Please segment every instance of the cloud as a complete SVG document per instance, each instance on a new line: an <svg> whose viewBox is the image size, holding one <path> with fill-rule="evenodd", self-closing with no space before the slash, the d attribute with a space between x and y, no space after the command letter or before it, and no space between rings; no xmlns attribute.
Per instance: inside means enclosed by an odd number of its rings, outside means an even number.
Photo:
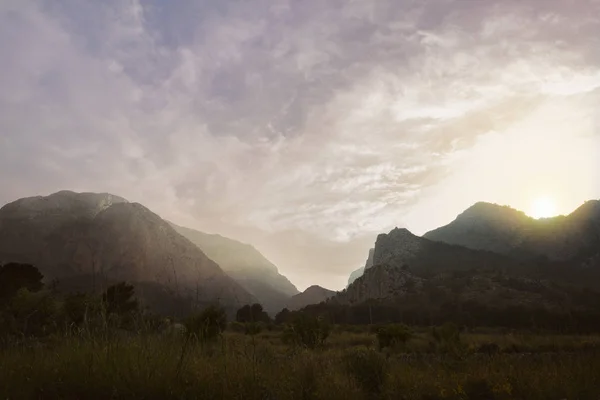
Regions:
<svg viewBox="0 0 600 400"><path fill-rule="evenodd" d="M543 171L553 171L563 186L569 184L566 175L580 175L578 194L563 202L569 207L599 193L589 181L599 145L597 112L600 80L600 2L447 0L362 2L346 0L266 1L119 1L87 2L48 0L25 2L10 0L0 4L0 178L3 184L0 202L61 189L109 191L143 203L165 217L203 230L218 232L254 243L301 287L316 282L335 288L344 284L348 272L362 264L376 234L402 224L420 232L445 222L473 200L488 199L523 206L527 199L507 192L525 191L526 179L543 178ZM560 185L547 184L538 190L560 191ZM530 160L541 172L528 174ZM560 153L579 154L577 161Z"/></svg>

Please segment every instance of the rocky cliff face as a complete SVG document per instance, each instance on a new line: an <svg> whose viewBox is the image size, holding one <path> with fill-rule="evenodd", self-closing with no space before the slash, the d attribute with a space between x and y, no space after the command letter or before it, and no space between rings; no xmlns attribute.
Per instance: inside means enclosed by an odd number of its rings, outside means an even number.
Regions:
<svg viewBox="0 0 600 400"><path fill-rule="evenodd" d="M406 269L400 268L387 264L379 264L365 270L364 274L353 282L350 286L333 298L332 301L339 304L357 304L369 300L380 300L396 298L406 294L410 290L418 289L422 284L422 279L415 276Z"/></svg>
<svg viewBox="0 0 600 400"><path fill-rule="evenodd" d="M209 234L171 224L175 230L195 244L210 258L219 264L224 271L246 289L250 293L255 296L268 313L273 314L281 310L292 296L299 294L297 288L284 276L280 274L276 266L263 256L260 252L250 245L215 234Z"/></svg>
<svg viewBox="0 0 600 400"><path fill-rule="evenodd" d="M380 234L377 238L373 256L373 265L380 265L385 264L396 267L402 267L411 264L425 248L427 241L414 235L406 229L400 229L396 228L387 234Z"/></svg>
<svg viewBox="0 0 600 400"><path fill-rule="evenodd" d="M335 295L337 293L335 292L316 285L313 285L305 290L305 291L294 296L287 302L286 308L291 311L298 310L309 305L313 304L317 304L322 302Z"/></svg>
<svg viewBox="0 0 600 400"><path fill-rule="evenodd" d="M458 216L452 223L424 234L424 238L440 242L458 245L473 249L486 250L523 260L544 257L552 261L578 260L584 262L600 253L600 201L592 199L569 215L537 220L529 217L521 212L508 207L485 203L477 203Z"/></svg>
<svg viewBox="0 0 600 400"><path fill-rule="evenodd" d="M57 279L63 282L77 281L78 285L97 290L111 282L126 280L135 283L146 283L153 287L159 287L174 295L189 298L200 303L204 303L218 300L227 307L237 307L256 300L190 241L177 233L167 222L143 206L109 194L76 193L63 191L46 197L37 197L18 200L0 208L0 261L26 262L37 266L47 279Z"/></svg>

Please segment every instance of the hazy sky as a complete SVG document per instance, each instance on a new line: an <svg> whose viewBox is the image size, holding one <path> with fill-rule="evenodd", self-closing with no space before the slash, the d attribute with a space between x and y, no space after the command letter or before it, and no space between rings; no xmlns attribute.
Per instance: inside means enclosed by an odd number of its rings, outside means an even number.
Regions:
<svg viewBox="0 0 600 400"><path fill-rule="evenodd" d="M600 197L600 0L200 0L0 0L0 204L29 195L48 194L62 189L111 192L141 203L174 222L209 232L216 232L254 244L301 289L314 283L335 289L343 288L350 272L363 264L377 234L402 225L419 234L446 223L477 200L506 204L528 211L535 198L547 196L566 214L587 199Z"/></svg>

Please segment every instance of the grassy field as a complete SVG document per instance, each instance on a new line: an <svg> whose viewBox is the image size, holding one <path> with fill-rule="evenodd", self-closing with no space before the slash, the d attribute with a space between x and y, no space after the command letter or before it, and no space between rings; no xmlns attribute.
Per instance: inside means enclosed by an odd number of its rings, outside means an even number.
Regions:
<svg viewBox="0 0 600 400"><path fill-rule="evenodd" d="M265 331L253 337L229 331L212 343L202 343L175 335L113 333L91 336L71 334L51 337L40 341L15 343L0 350L0 398L12 399L332 399L520 399L527 400L600 399L600 337L520 334L468 333L461 335L459 350L450 353L441 351L433 345L428 331L418 332L405 344L393 349L378 350L376 336L365 332L348 332L335 328L323 347L314 350L283 344L280 331Z"/></svg>

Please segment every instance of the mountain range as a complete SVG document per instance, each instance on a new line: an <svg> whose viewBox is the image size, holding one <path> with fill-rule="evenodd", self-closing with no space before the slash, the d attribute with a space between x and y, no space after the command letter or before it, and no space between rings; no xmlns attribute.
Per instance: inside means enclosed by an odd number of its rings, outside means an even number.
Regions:
<svg viewBox="0 0 600 400"><path fill-rule="evenodd" d="M496 307L544 307L565 312L571 308L595 308L589 298L600 299L588 290L597 293L600 288L600 202L594 200L587 202L569 215L537 220L509 207L486 203L477 203L462 213L451 223L418 237L407 230L397 228L386 234L379 235L361 275L352 280L346 289L328 300L328 304L353 305L374 301L390 304L420 304L421 309L432 306L436 297L438 310L442 303L473 303Z"/></svg>
<svg viewBox="0 0 600 400"><path fill-rule="evenodd" d="M596 295L580 294L581 290L600 290L600 201L588 201L569 215L537 220L509 207L480 202L467 209L449 224L431 231L420 237L402 228L378 235L374 246L369 252L365 265L351 274L346 289L336 292L313 285L301 293L278 269L254 247L236 240L180 226L165 220L142 205L108 193L80 193L61 191L50 195L19 199L0 208L0 264L8 262L30 263L39 268L48 282L55 281L58 287L67 290L100 290L117 281L128 281L135 284L140 298L148 307L164 314L184 314L193 308L218 301L232 313L243 305L259 302L272 315L285 307L293 311L319 304L325 305L359 305L375 301L405 307L420 305L421 309L473 302L495 307L541 306L563 311L569 307L588 307Z"/></svg>

